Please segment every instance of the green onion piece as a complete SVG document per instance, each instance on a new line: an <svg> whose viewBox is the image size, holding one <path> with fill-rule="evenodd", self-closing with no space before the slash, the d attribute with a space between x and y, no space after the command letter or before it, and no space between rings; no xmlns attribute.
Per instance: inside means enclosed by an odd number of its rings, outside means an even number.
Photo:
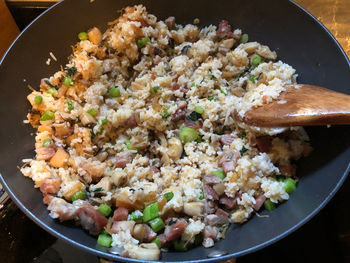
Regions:
<svg viewBox="0 0 350 263"><path fill-rule="evenodd" d="M169 114L168 109L164 109L162 113L161 112L161 117L165 119L166 118L170 116L170 112Z"/></svg>
<svg viewBox="0 0 350 263"><path fill-rule="evenodd" d="M199 197L200 200L203 200L204 199L204 195L202 191Z"/></svg>
<svg viewBox="0 0 350 263"><path fill-rule="evenodd" d="M137 223L142 223L143 221L143 214L140 210L136 210L132 212L128 217L128 219L136 222Z"/></svg>
<svg viewBox="0 0 350 263"><path fill-rule="evenodd" d="M157 93L159 89L159 86L155 86L150 89L150 93L153 94Z"/></svg>
<svg viewBox="0 0 350 263"><path fill-rule="evenodd" d="M34 100L35 104L39 105L40 104L41 104L43 99L42 96L39 95L35 97Z"/></svg>
<svg viewBox="0 0 350 263"><path fill-rule="evenodd" d="M266 209L270 211L274 210L276 208L275 203L273 203L270 199L266 199L264 203L265 210Z"/></svg>
<svg viewBox="0 0 350 263"><path fill-rule="evenodd" d="M191 85L191 87L195 87L196 85L194 81Z"/></svg>
<svg viewBox="0 0 350 263"><path fill-rule="evenodd" d="M209 174L213 174L220 178L221 180L225 180L224 179L226 176L223 170L222 169L218 169L218 170L213 171Z"/></svg>
<svg viewBox="0 0 350 263"><path fill-rule="evenodd" d="M143 220L144 222L148 222L153 219L158 217L159 215L159 207L158 202L156 202L151 204L147 206L146 206L143 212Z"/></svg>
<svg viewBox="0 0 350 263"><path fill-rule="evenodd" d="M66 98L66 102L68 106L68 110L73 110L74 108L72 101L73 100L67 99Z"/></svg>
<svg viewBox="0 0 350 263"><path fill-rule="evenodd" d="M72 196L72 200L73 202L77 200L85 200L86 198L86 192L83 190L77 192Z"/></svg>
<svg viewBox="0 0 350 263"><path fill-rule="evenodd" d="M137 45L139 49L140 49L146 46L149 41L150 43L150 38L148 37L144 37L142 38L137 40Z"/></svg>
<svg viewBox="0 0 350 263"><path fill-rule="evenodd" d="M111 207L105 204L100 204L99 209L98 207L98 211L102 214L107 217L111 214L112 210Z"/></svg>
<svg viewBox="0 0 350 263"><path fill-rule="evenodd" d="M254 56L251 62L252 66L256 67L262 62L262 58L258 55Z"/></svg>
<svg viewBox="0 0 350 263"><path fill-rule="evenodd" d="M284 185L284 190L289 194L293 192L294 190L295 192L296 186L296 182L291 178L287 178L286 180L285 178Z"/></svg>
<svg viewBox="0 0 350 263"><path fill-rule="evenodd" d="M87 112L88 113L92 116L96 116L97 112L94 108L89 109Z"/></svg>
<svg viewBox="0 0 350 263"><path fill-rule="evenodd" d="M212 101L214 98L214 96L211 96L207 98L209 99L207 100Z"/></svg>
<svg viewBox="0 0 350 263"><path fill-rule="evenodd" d="M73 84L73 80L69 77L67 75L64 79L63 84L67 86L71 86Z"/></svg>
<svg viewBox="0 0 350 263"><path fill-rule="evenodd" d="M43 141L43 146L46 147L50 145L51 143L52 145L52 140L50 139L46 139L44 140Z"/></svg>
<svg viewBox="0 0 350 263"><path fill-rule="evenodd" d="M161 248L161 242L160 242L158 237L157 237L152 241L151 242L151 243L155 243L158 247L159 248Z"/></svg>
<svg viewBox="0 0 350 263"><path fill-rule="evenodd" d="M203 114L205 110L204 109L203 107L199 106L195 106L194 109L194 111L198 113L199 114Z"/></svg>
<svg viewBox="0 0 350 263"><path fill-rule="evenodd" d="M57 94L57 90L54 88L50 88L45 92L54 96L58 95Z"/></svg>
<svg viewBox="0 0 350 263"><path fill-rule="evenodd" d="M244 145L240 151L240 155L243 156L244 153L248 151L248 150Z"/></svg>
<svg viewBox="0 0 350 263"><path fill-rule="evenodd" d="M249 80L253 83L256 83L258 77L256 76L252 76L254 75L250 76Z"/></svg>
<svg viewBox="0 0 350 263"><path fill-rule="evenodd" d="M195 237L194 241L194 245L197 246L201 245L203 241L203 237L202 234L197 234Z"/></svg>
<svg viewBox="0 0 350 263"><path fill-rule="evenodd" d="M97 244L102 245L100 246L111 247L111 245L113 241L111 236L106 234L100 234L98 237Z"/></svg>
<svg viewBox="0 0 350 263"><path fill-rule="evenodd" d="M109 90L109 95L114 98L115 97L119 97L121 96L121 92L119 88L114 87Z"/></svg>
<svg viewBox="0 0 350 263"><path fill-rule="evenodd" d="M228 94L226 93L228 93L226 88L224 87L220 87L219 91L223 94L226 95Z"/></svg>
<svg viewBox="0 0 350 263"><path fill-rule="evenodd" d="M79 40L83 41L84 40L88 40L89 38L88 33L84 32L80 32L78 35Z"/></svg>
<svg viewBox="0 0 350 263"><path fill-rule="evenodd" d="M164 194L164 198L168 201L169 201L174 197L174 193L172 192L168 192Z"/></svg>
<svg viewBox="0 0 350 263"><path fill-rule="evenodd" d="M46 121L54 119L55 115L54 112L53 112L49 110L45 111L45 113L40 117L40 121Z"/></svg>
<svg viewBox="0 0 350 263"><path fill-rule="evenodd" d="M283 176L278 176L277 179L278 182L282 182L285 181L286 178Z"/></svg>
<svg viewBox="0 0 350 263"><path fill-rule="evenodd" d="M187 247L184 241L180 240L175 240L173 244L174 244L174 249L179 252L183 252L187 251Z"/></svg>
<svg viewBox="0 0 350 263"><path fill-rule="evenodd" d="M91 192L101 192L105 190L101 187L97 187L99 188L95 188L91 190L89 191Z"/></svg>
<svg viewBox="0 0 350 263"><path fill-rule="evenodd" d="M72 68L68 68L67 71L67 75L70 76L74 76L76 74L77 70L77 68L75 67L70 67Z"/></svg>
<svg viewBox="0 0 350 263"><path fill-rule="evenodd" d="M160 217L158 217L154 219L150 221L149 220L149 225L150 225L154 232L158 232L166 227L165 226L165 225L163 221Z"/></svg>
<svg viewBox="0 0 350 263"><path fill-rule="evenodd" d="M137 148L132 146L132 144L130 140L126 140L128 141L125 141L125 145L126 145L128 150L137 150L135 151L139 150Z"/></svg>
<svg viewBox="0 0 350 263"><path fill-rule="evenodd" d="M101 125L106 125L108 122L108 120L106 119L102 119L101 121Z"/></svg>
<svg viewBox="0 0 350 263"><path fill-rule="evenodd" d="M180 139L183 143L185 143L193 141L197 139L199 135L199 132L196 130L192 128L188 127L183 127L180 131L179 135Z"/></svg>
<svg viewBox="0 0 350 263"><path fill-rule="evenodd" d="M244 44L248 42L249 38L248 34L244 34L241 36L240 43Z"/></svg>
<svg viewBox="0 0 350 263"><path fill-rule="evenodd" d="M243 139L246 138L246 132L243 131L241 135L242 140Z"/></svg>

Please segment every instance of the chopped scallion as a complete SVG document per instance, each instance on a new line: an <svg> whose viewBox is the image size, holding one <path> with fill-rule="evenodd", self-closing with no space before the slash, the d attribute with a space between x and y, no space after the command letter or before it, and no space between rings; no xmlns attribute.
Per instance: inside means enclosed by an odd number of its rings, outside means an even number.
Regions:
<svg viewBox="0 0 350 263"><path fill-rule="evenodd" d="M35 97L34 100L35 104L40 105L41 104L43 99L42 96L39 95Z"/></svg>

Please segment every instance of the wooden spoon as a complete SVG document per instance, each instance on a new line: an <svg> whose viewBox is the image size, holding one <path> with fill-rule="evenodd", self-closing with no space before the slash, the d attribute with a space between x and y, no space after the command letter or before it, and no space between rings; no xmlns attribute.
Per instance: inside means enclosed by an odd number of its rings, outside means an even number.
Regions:
<svg viewBox="0 0 350 263"><path fill-rule="evenodd" d="M312 85L299 84L287 86L286 91L281 93L277 100L259 107L247 111L241 120L247 124L260 127L283 127L298 126L346 124L350 124L350 96L348 95Z"/></svg>

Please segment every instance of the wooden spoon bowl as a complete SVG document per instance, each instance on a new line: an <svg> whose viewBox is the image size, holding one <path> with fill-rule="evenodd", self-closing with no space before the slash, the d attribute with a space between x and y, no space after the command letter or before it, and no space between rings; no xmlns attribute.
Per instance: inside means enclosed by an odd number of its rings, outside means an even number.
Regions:
<svg viewBox="0 0 350 263"><path fill-rule="evenodd" d="M286 91L282 92L278 98L272 102L256 108L247 111L242 119L246 124L261 127L279 127L302 126L332 125L339 124L350 124L350 97L349 95L337 92L316 86L303 84L296 85L290 85L286 87Z"/></svg>

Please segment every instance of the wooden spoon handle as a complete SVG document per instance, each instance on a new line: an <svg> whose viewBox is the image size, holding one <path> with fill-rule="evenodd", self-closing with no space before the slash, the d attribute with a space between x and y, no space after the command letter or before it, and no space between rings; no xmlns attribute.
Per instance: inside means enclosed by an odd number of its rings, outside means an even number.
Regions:
<svg viewBox="0 0 350 263"><path fill-rule="evenodd" d="M277 100L257 108L252 109L246 112L243 121L248 124L261 127L280 127L320 125L350 124L350 96L345 94L319 87L310 85L298 85L294 86L289 86L286 91L281 93Z"/></svg>

